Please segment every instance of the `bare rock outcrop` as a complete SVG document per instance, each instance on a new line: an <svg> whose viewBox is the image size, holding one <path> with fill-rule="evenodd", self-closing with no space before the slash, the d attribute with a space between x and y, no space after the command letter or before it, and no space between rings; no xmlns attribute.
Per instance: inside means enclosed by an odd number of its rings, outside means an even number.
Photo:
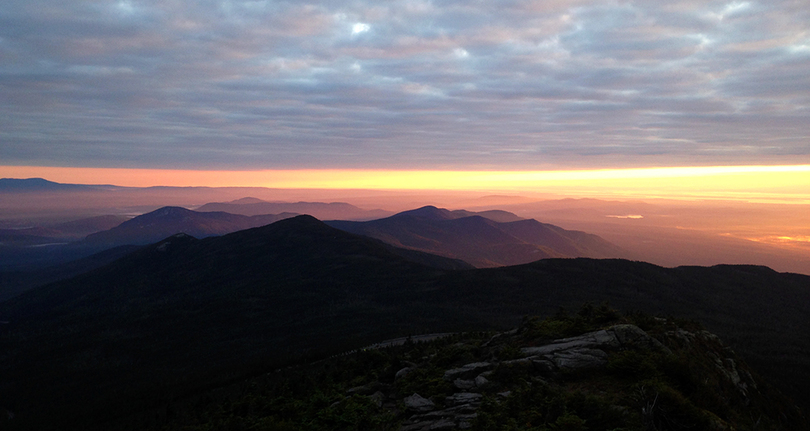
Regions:
<svg viewBox="0 0 810 431"><path fill-rule="evenodd" d="M606 396L605 414L624 418L633 415L643 423L654 424L668 419L683 401L649 379L661 375L660 364L671 364L688 356L688 363L679 363L675 377L691 379L689 384L709 384L708 391L717 391L718 399L732 407L744 410L765 398L747 367L713 334L700 330L686 330L665 319L657 319L651 327L654 332L649 333L632 324L622 323L570 337L549 340L526 326L485 338L477 342L447 344L444 353L429 353L397 362L387 372L391 383L384 384L379 381L349 389L346 393L367 396L375 406L391 413L403 431L457 430L471 428L482 415L492 414L492 409L523 401L530 391L555 391L559 394L582 390L590 379L597 379L597 387L587 396L600 397L607 390L625 390L622 396ZM700 429L735 429L731 421L710 411L690 407L681 411L694 415L675 418ZM619 389L606 389L604 381L620 381ZM558 399L543 395L540 400ZM700 380L693 376L693 372L700 373Z"/></svg>

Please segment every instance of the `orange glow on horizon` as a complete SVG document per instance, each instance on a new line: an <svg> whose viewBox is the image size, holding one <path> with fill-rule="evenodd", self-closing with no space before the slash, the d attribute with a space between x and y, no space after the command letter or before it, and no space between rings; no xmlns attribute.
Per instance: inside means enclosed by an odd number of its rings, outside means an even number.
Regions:
<svg viewBox="0 0 810 431"><path fill-rule="evenodd" d="M294 189L440 190L459 191L546 193L576 196L643 198L700 199L718 199L802 203L810 203L810 165L785 165L781 166L735 166L536 171L459 171L322 169L225 171L95 168L15 166L0 166L0 177L23 178L39 177L62 183L95 184L110 184L133 187L164 186L257 187Z"/></svg>

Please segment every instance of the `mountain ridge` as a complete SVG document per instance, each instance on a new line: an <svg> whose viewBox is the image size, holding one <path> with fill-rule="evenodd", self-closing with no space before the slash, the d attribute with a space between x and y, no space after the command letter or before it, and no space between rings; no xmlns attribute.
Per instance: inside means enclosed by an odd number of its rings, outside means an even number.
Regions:
<svg viewBox="0 0 810 431"><path fill-rule="evenodd" d="M176 233L185 233L197 238L221 235L237 231L265 225L297 215L292 213L272 214L253 216L247 216L222 212L203 212L190 210L180 207L167 206L133 218L122 223L116 227L89 235L83 241L88 244L101 245L122 245L126 244L141 245L153 243Z"/></svg>
<svg viewBox="0 0 810 431"><path fill-rule="evenodd" d="M479 213L462 210L451 211L433 206L427 206L402 212L387 218L363 222L341 221L326 221L329 225L343 230L376 238L396 246L418 250L464 260L478 267L490 267L522 264L546 258L565 257L621 257L626 254L623 250L593 234L567 230L531 219L523 219L505 211L490 211ZM504 221L500 222L487 217L491 216Z"/></svg>
<svg viewBox="0 0 810 431"><path fill-rule="evenodd" d="M112 185L100 185L78 184L62 183L50 181L43 178L28 178L24 179L10 178L0 178L0 192L26 192L49 191L84 190L103 189L115 189L121 187Z"/></svg>

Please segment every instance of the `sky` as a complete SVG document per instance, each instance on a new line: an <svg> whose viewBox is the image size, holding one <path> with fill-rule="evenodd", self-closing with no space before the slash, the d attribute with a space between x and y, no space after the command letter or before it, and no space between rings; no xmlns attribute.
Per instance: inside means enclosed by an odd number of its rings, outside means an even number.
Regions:
<svg viewBox="0 0 810 431"><path fill-rule="evenodd" d="M737 1L447 1L106 1L4 0L0 13L0 166L221 171L302 170L520 171L703 166L806 165L810 163L810 8L805 0Z"/></svg>

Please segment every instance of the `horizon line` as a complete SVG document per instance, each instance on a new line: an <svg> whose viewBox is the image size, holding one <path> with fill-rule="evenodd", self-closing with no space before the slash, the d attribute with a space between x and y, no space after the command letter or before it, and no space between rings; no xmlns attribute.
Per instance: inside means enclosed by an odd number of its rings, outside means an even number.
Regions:
<svg viewBox="0 0 810 431"><path fill-rule="evenodd" d="M124 187L258 187L282 189L299 189L419 191L433 190L499 192L547 192L576 195L618 195L698 199L702 198L743 200L758 199L810 203L810 164L784 165L695 166L540 170L508 170L324 169L211 170L21 166L0 166L0 177L19 178L41 178L61 183L97 185L114 185Z"/></svg>

